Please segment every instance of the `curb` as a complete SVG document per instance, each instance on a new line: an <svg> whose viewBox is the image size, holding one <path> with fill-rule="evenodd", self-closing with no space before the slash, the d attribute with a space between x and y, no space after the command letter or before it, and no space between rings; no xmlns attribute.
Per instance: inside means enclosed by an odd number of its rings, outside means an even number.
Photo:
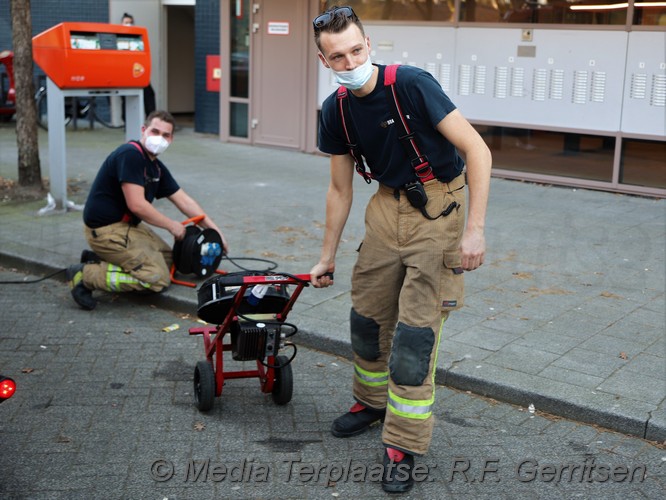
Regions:
<svg viewBox="0 0 666 500"><path fill-rule="evenodd" d="M666 442L666 418L658 416L666 409L661 407L648 415L647 419L642 419L571 402L564 399L541 395L526 389L460 373L446 368L438 367L435 374L435 383L459 390L466 391L507 403L525 407L533 404L542 412L584 423L597 425L610 430L653 441ZM0 265L14 268L64 282L64 269L40 261L6 253L0 251ZM352 360L351 342L332 339L313 332L298 329L299 343L305 347ZM151 297L151 303L160 308L183 313L191 313L196 306L196 302L169 295L168 292Z"/></svg>

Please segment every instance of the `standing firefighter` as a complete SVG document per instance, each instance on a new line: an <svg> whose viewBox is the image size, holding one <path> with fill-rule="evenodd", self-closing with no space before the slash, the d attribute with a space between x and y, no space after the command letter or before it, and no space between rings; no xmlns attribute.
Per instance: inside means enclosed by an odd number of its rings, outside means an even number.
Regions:
<svg viewBox="0 0 666 500"><path fill-rule="evenodd" d="M370 60L370 41L352 7L333 7L314 19L314 34L321 62L332 71L342 88L327 98L322 107L319 132L319 148L330 155L330 180L326 208L326 227L320 260L310 271L314 287L331 286L332 279L322 274L335 271L335 256L352 202L352 182L355 168L369 183L372 178L380 184L366 207L365 234L352 275L351 343L354 354L353 396L356 401L350 411L333 421L332 432L335 437L351 437L368 429L372 424L383 421L384 466L383 489L389 492L404 492L413 486L414 457L427 453L433 429L434 375L442 327L450 312L463 306L463 270L474 270L483 264L485 252L484 226L491 172L491 154L483 140L444 93L439 83L428 73L416 67L373 65ZM465 189L466 178L469 185L469 201Z"/></svg>

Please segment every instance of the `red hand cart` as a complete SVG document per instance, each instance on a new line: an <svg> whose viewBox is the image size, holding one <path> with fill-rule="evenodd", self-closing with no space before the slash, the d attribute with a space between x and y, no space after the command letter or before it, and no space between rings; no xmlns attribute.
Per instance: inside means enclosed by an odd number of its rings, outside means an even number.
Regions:
<svg viewBox="0 0 666 500"><path fill-rule="evenodd" d="M270 393L274 402L279 405L287 404L291 399L293 391L293 372L290 364L296 354L296 346L285 340L296 332L295 326L284 321L304 287L310 285L310 275L247 271L211 277L198 290L198 317L212 325L189 328L189 335L203 335L206 360L197 362L194 374L194 391L196 405L200 411L208 411L213 407L215 396L220 398L226 379L249 378L258 377L262 393ZM257 368L252 370L224 371L224 352L230 351L233 359L239 361L256 361ZM291 346L293 353L291 357L278 353L284 346ZM254 303L258 289L265 293L258 302ZM289 286L296 286L290 294ZM229 342L224 341L229 333Z"/></svg>

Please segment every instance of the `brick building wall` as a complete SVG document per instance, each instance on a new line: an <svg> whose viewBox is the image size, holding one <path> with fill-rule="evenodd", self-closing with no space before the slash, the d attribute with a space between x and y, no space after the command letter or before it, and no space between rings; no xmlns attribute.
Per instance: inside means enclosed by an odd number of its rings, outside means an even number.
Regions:
<svg viewBox="0 0 666 500"><path fill-rule="evenodd" d="M31 0L32 28L33 36L42 32L61 22L109 22L108 15L108 0ZM0 50L13 49L12 38L10 0L0 0ZM43 81L44 73L39 67L35 65L35 85L38 86Z"/></svg>
<svg viewBox="0 0 666 500"><path fill-rule="evenodd" d="M219 55L220 39L220 0L198 0L195 9L195 130L198 132L215 134L219 133L219 93L206 91L206 55ZM92 22L109 22L109 0L32 0L31 5L33 30L33 36L61 22L67 21ZM11 17L10 13L9 0L0 0L0 50L12 49ZM35 83L37 88L43 81L44 75L40 68L35 65Z"/></svg>
<svg viewBox="0 0 666 500"><path fill-rule="evenodd" d="M206 55L219 55L220 49L220 0L197 0L195 8L195 120L195 131L203 133L219 134L219 93L206 91Z"/></svg>

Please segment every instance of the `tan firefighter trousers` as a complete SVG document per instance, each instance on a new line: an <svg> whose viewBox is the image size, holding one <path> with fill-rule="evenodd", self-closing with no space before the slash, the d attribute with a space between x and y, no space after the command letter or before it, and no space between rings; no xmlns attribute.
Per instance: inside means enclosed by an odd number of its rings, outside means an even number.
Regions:
<svg viewBox="0 0 666 500"><path fill-rule="evenodd" d="M100 264L86 264L83 271L83 285L92 290L102 290L112 292L145 291L160 292L170 285L170 268L173 260L171 247L148 226L144 223L134 226L123 221L98 228L92 229L86 226L84 230L86 239L91 249L103 260Z"/></svg>
<svg viewBox="0 0 666 500"><path fill-rule="evenodd" d="M430 444L433 426L434 374L437 364L437 353L442 327L450 311L462 306L464 286L459 247L464 226L466 206L464 174L448 183L433 180L424 184L428 198L427 211L433 218L455 202L460 205L449 214L430 221L410 204L405 193L381 185L367 205L365 219L365 234L353 272L352 281L351 340L354 357L353 393L356 400L372 408L387 409L382 438L384 444L415 455L425 454Z"/></svg>

